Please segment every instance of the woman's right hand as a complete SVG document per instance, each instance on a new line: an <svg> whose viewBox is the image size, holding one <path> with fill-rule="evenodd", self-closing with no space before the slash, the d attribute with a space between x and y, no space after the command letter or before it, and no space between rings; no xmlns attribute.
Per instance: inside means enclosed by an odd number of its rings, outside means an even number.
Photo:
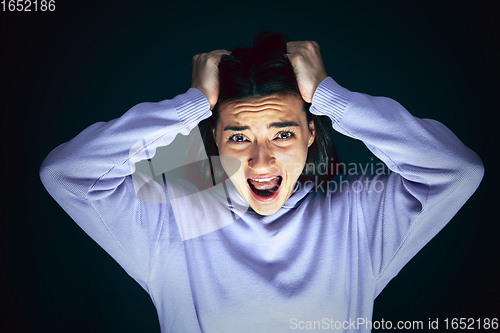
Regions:
<svg viewBox="0 0 500 333"><path fill-rule="evenodd" d="M193 56L192 67L192 76L191 87L200 90L208 100L210 104L211 111L217 102L219 93L219 78L218 67L221 56L225 54L229 55L231 53L226 50L216 50L211 52L199 54Z"/></svg>

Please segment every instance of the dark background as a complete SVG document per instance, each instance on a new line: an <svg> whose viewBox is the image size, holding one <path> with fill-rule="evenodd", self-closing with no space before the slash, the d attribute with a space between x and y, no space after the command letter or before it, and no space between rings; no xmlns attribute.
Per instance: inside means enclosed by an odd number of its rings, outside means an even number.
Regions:
<svg viewBox="0 0 500 333"><path fill-rule="evenodd" d="M191 58L194 54L249 45L257 32L263 29L283 31L293 40L316 40L320 45L328 74L347 89L394 98L417 117L436 119L448 126L464 143L478 153L485 164L486 174L478 190L452 220L400 273L376 300L373 320L427 320L439 318L442 329L446 318L499 318L499 218L494 214L498 208L497 179L498 130L495 126L499 92L499 12L493 2L373 2L296 1L233 3L226 2L68 1L56 0L55 12L0 12L0 66L2 130L2 169L1 276L2 280L0 332L160 332L156 312L148 295L95 243L78 227L45 191L38 177L38 169L44 157L56 146L70 139L92 123L115 119L138 102L169 99L189 89ZM371 155L361 143L338 135L336 139L342 162L370 162Z"/></svg>

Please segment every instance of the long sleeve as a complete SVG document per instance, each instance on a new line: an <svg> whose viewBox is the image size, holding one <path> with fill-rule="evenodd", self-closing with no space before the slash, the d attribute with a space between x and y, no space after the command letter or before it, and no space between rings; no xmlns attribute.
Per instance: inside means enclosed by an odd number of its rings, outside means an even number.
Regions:
<svg viewBox="0 0 500 333"><path fill-rule="evenodd" d="M167 199L168 195L164 187L158 190L165 200L154 202L139 199L137 193L137 181L130 175L134 174L136 162L154 157L157 147L165 146L172 142L177 134L187 135L200 121L212 115L205 97L199 90L190 88L187 92L172 99L156 103L142 103L135 106L120 117L111 121L93 124L71 140L55 148L42 163L40 171L41 180L50 194L81 228L112 256L128 273L146 289L146 285L154 259L155 248L162 233L167 232L169 215L172 211Z"/></svg>
<svg viewBox="0 0 500 333"><path fill-rule="evenodd" d="M357 222L361 229L360 234L366 238L374 277L377 281L377 295L411 258L445 226L474 192L482 179L484 171L482 163L478 155L468 148L444 125L434 120L416 118L394 100L383 97L374 97L359 93L352 92L338 85L332 78L328 77L318 87L313 98L311 113L330 116L335 130L345 135L363 142L372 153L385 163L392 172L388 175L376 175L362 174L348 179L350 190L352 208Z"/></svg>

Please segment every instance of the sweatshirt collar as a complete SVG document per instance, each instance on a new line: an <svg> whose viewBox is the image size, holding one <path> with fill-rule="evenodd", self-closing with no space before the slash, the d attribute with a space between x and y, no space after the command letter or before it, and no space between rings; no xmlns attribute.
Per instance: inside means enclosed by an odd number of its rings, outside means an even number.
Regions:
<svg viewBox="0 0 500 333"><path fill-rule="evenodd" d="M282 214L284 210L292 209L296 207L301 200L314 188L314 184L310 183L303 185L297 182L293 192L289 199L285 203L278 212L270 216L278 216ZM224 181L227 192L228 199L227 201L230 209L240 211L246 208L248 210L253 212L253 209L239 196L233 183L228 179Z"/></svg>

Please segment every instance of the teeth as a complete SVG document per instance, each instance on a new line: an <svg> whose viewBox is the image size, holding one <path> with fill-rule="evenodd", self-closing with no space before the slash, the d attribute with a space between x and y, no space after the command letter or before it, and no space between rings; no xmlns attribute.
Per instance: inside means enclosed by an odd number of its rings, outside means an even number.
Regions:
<svg viewBox="0 0 500 333"><path fill-rule="evenodd" d="M261 182L267 182L277 177L275 175L274 177L263 179L254 179L250 178L254 181Z"/></svg>

